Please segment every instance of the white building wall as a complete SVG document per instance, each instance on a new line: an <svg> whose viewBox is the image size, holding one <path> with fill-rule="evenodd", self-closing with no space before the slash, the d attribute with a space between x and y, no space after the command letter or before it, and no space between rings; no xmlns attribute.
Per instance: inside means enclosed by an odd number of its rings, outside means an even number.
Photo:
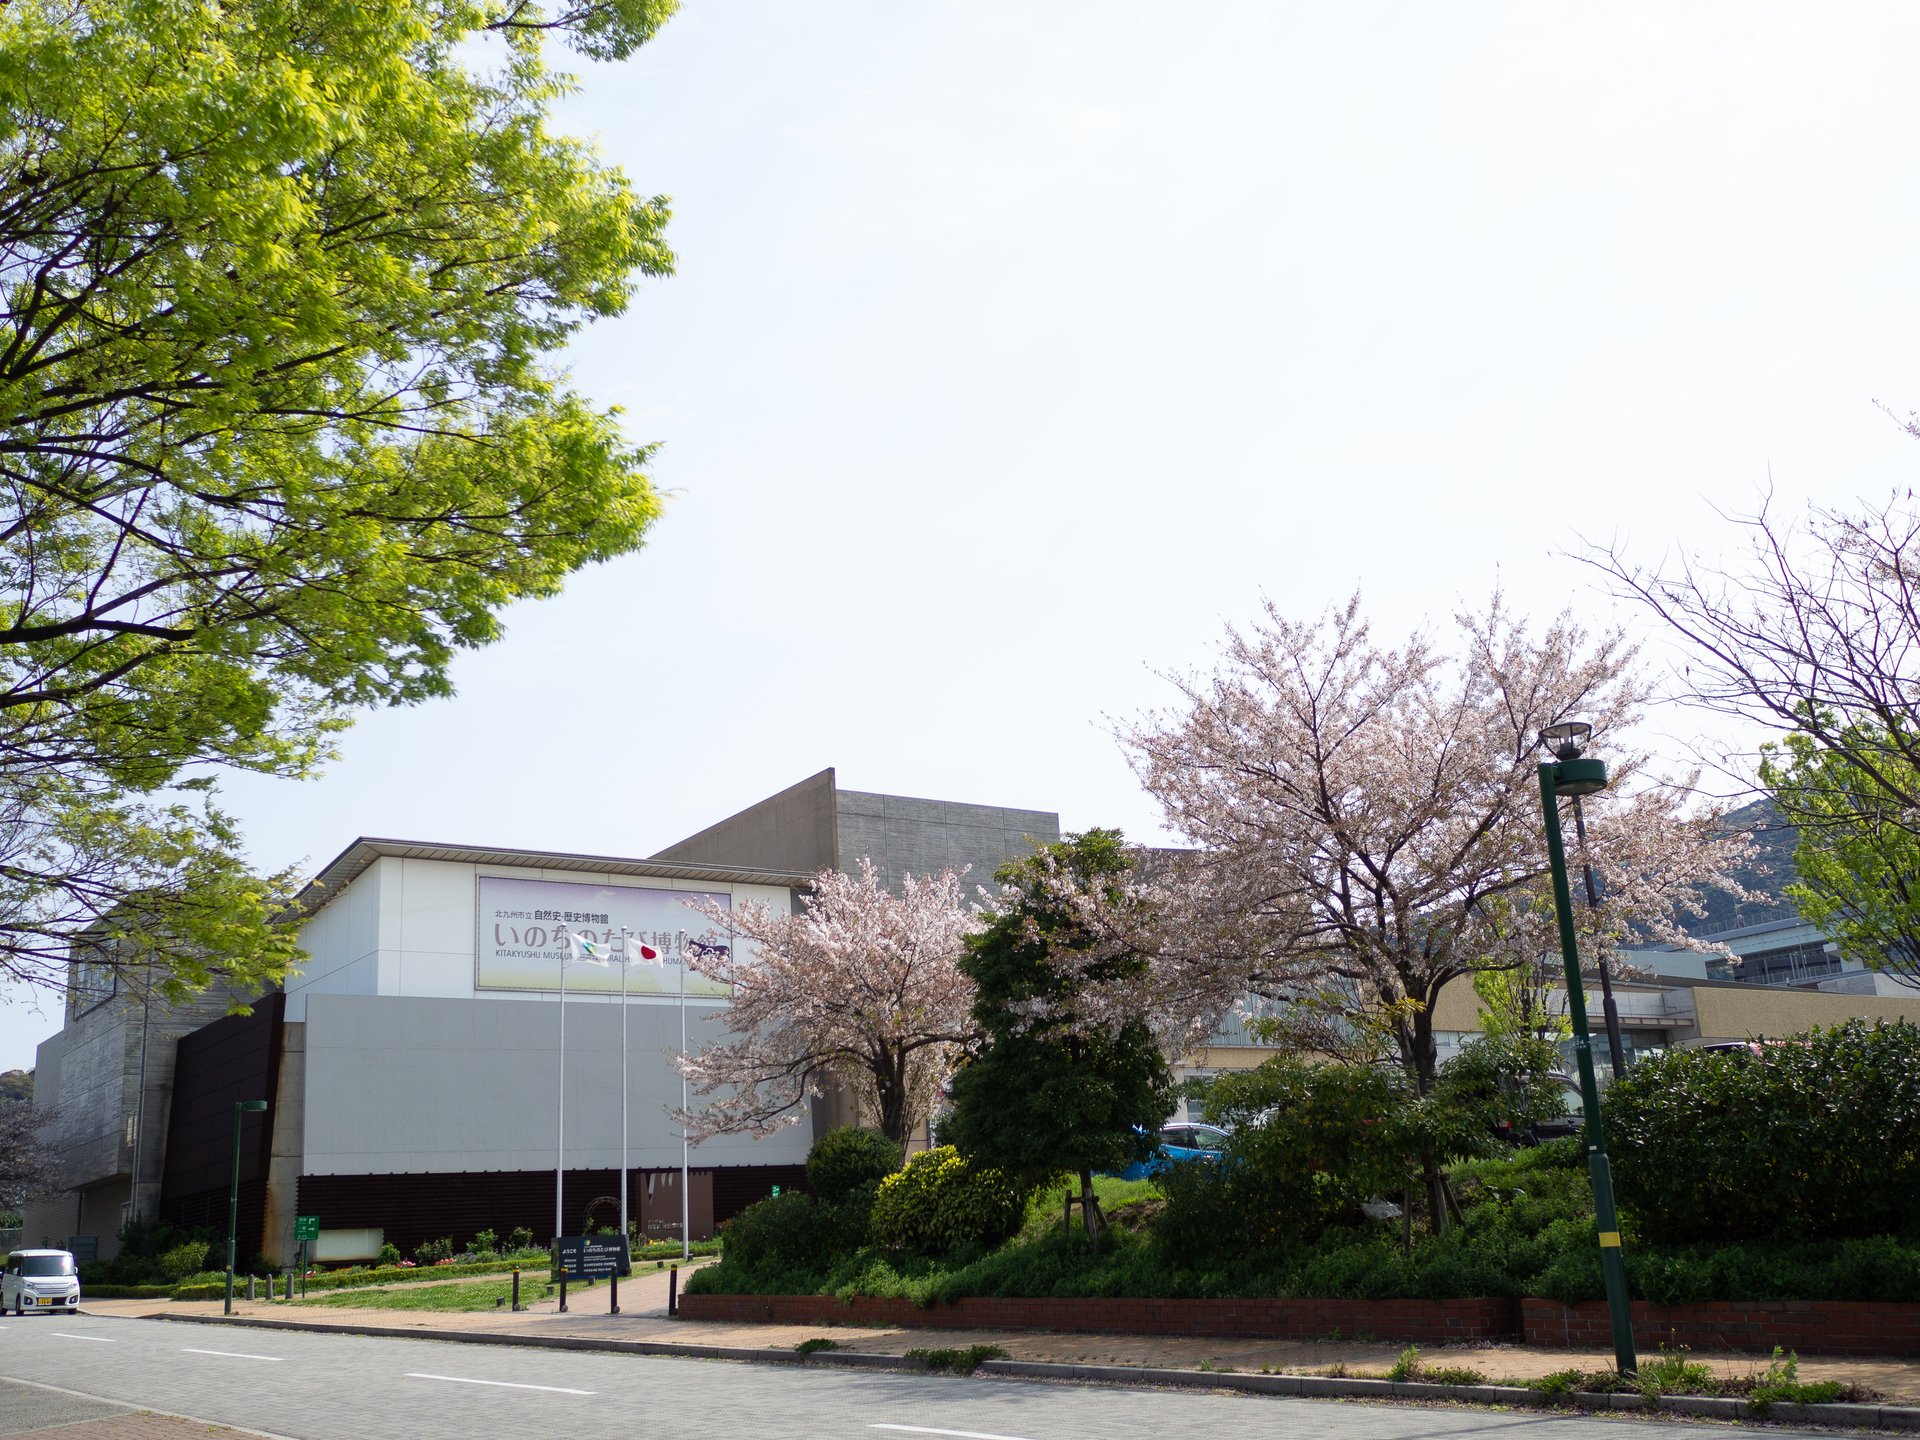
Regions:
<svg viewBox="0 0 1920 1440"><path fill-rule="evenodd" d="M375 861L303 927L299 943L309 956L287 986L289 1022L305 1022L307 997L318 994L403 996L424 998L555 1001L557 996L549 992L482 990L476 986L477 880L482 875L661 890L700 889L730 893L735 907L757 901L785 913L792 903L787 887L747 884L698 883L652 877L384 856ZM617 997L569 992L569 1004L617 1004ZM675 1003L670 997L634 997L633 1005ZM686 929L697 934L705 924L689 910Z"/></svg>
<svg viewBox="0 0 1920 1440"><path fill-rule="evenodd" d="M312 996L304 1034L304 1174L445 1173L552 1169L560 1100L557 1040L558 1007L522 999L483 1004L479 998ZM569 1169L612 1169L620 1163L620 1019L618 1007L570 1002L566 1006L565 1163ZM671 1062L679 1040L677 1007L634 1004L628 1018L628 1162L635 1168L674 1168L681 1162L680 1129L670 1112L681 1100L681 1081ZM762 1141L743 1136L717 1137L693 1149L693 1166L799 1164L813 1138L804 1107L800 1123ZM696 1049L719 1035L718 1006L688 1004L689 1040Z"/></svg>

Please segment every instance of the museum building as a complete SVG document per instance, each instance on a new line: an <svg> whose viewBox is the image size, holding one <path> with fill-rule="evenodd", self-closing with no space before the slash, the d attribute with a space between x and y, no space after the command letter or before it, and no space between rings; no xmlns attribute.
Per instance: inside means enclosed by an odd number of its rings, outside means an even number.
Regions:
<svg viewBox="0 0 1920 1440"><path fill-rule="evenodd" d="M67 1193L27 1210L23 1235L111 1258L123 1223L134 1218L224 1228L234 1163L236 1103L266 1099L266 1112L239 1116L240 1255L292 1261L295 1215L319 1217L315 1259L359 1260L389 1242L407 1251L424 1240L527 1228L543 1243L554 1230L556 1161L564 1151L564 1224L584 1230L618 1221L623 1047L625 1051L629 1217L656 1238L680 1235L681 1081L674 1067L684 1013L689 1050L719 1033L725 990L677 961L674 936L733 943L687 904L797 906L810 875L869 856L888 881L954 866L985 882L1001 862L1060 836L1055 813L843 791L829 769L644 860L362 837L325 866L304 891L300 973L237 1016L220 993L174 1009L117 993L111 971L89 975L78 960L64 1028L38 1048L34 1102L66 1164ZM798 1185L814 1134L848 1118L830 1096L794 1125L766 1138L720 1135L691 1148L686 1206L693 1239L779 1185ZM657 964L565 966L563 1106L560 1039L563 926L602 938L629 930L660 952Z"/></svg>

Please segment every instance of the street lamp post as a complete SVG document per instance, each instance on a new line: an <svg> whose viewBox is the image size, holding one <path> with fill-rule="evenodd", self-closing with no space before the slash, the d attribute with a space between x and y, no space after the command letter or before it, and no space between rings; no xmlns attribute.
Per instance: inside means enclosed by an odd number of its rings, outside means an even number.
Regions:
<svg viewBox="0 0 1920 1440"><path fill-rule="evenodd" d="M238 1195L242 1122L244 1114L265 1112L269 1107L266 1100L236 1101L234 1108L233 1150L226 1266L224 1314L232 1315L236 1260Z"/></svg>
<svg viewBox="0 0 1920 1440"><path fill-rule="evenodd" d="M1583 1100L1588 1157L1604 1279L1618 1369L1623 1374L1637 1373L1626 1273L1608 1161L1581 976L1572 900L1558 810L1559 798L1575 799L1603 790L1609 782L1603 761L1581 757L1592 726L1573 720L1547 726L1541 733L1541 744L1556 758L1537 767L1561 948Z"/></svg>
<svg viewBox="0 0 1920 1440"><path fill-rule="evenodd" d="M1609 962L1603 952L1596 957L1596 967L1602 989L1604 1022L1607 1037L1610 1068L1616 1078L1626 1073L1626 1062L1619 1013L1613 990ZM1597 911L1599 903L1592 866L1588 859L1583 810L1580 797L1574 796L1573 807L1577 839L1580 846L1585 890L1589 908Z"/></svg>

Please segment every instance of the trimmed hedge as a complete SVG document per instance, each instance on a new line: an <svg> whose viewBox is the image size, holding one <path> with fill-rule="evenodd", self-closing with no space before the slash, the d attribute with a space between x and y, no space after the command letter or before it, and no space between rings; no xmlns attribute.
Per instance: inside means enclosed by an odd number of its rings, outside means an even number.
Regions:
<svg viewBox="0 0 1920 1440"><path fill-rule="evenodd" d="M1606 1099L1609 1148L1620 1201L1635 1233L1628 1238L1659 1245L1733 1241L1770 1243L1920 1234L1920 1028L1910 1023L1867 1025L1856 1022L1736 1052L1676 1050L1644 1059L1610 1086Z"/></svg>
<svg viewBox="0 0 1920 1440"><path fill-rule="evenodd" d="M87 1285L82 1283L82 1300L93 1299L150 1299L169 1298L172 1287L165 1285L119 1285L109 1284Z"/></svg>
<svg viewBox="0 0 1920 1440"><path fill-rule="evenodd" d="M311 1275L305 1283L308 1292L344 1289L510 1273L515 1268L544 1275L551 1271L545 1252L537 1256L446 1265L337 1270ZM218 1282L194 1281L155 1292L184 1302L225 1298L224 1275ZM682 1248L677 1242L659 1242L636 1248L631 1254L636 1265L656 1259L678 1259ZM721 1245L718 1241L693 1242L691 1251L696 1256L720 1253ZM236 1285L244 1286L245 1274L236 1274ZM106 1297L101 1289L89 1291Z"/></svg>
<svg viewBox="0 0 1920 1440"><path fill-rule="evenodd" d="M306 1283L309 1292L483 1275L508 1273L516 1267L524 1270L539 1267L540 1260L515 1260L475 1262L463 1265L441 1265L425 1267L383 1267L374 1269L329 1271L310 1276ZM224 1276L217 1282L190 1282L174 1287L169 1293L174 1300L193 1301L225 1298ZM247 1276L236 1272L236 1286L243 1286Z"/></svg>

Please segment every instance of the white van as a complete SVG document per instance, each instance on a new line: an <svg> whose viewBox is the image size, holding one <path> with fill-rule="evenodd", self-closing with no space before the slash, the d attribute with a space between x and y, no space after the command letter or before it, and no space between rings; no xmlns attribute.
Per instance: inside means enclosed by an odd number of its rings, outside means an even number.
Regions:
<svg viewBox="0 0 1920 1440"><path fill-rule="evenodd" d="M35 1311L76 1313L80 1303L80 1284L73 1255L68 1251L51 1249L28 1249L12 1252L7 1256L4 1272L0 1277L0 1313L24 1314Z"/></svg>

